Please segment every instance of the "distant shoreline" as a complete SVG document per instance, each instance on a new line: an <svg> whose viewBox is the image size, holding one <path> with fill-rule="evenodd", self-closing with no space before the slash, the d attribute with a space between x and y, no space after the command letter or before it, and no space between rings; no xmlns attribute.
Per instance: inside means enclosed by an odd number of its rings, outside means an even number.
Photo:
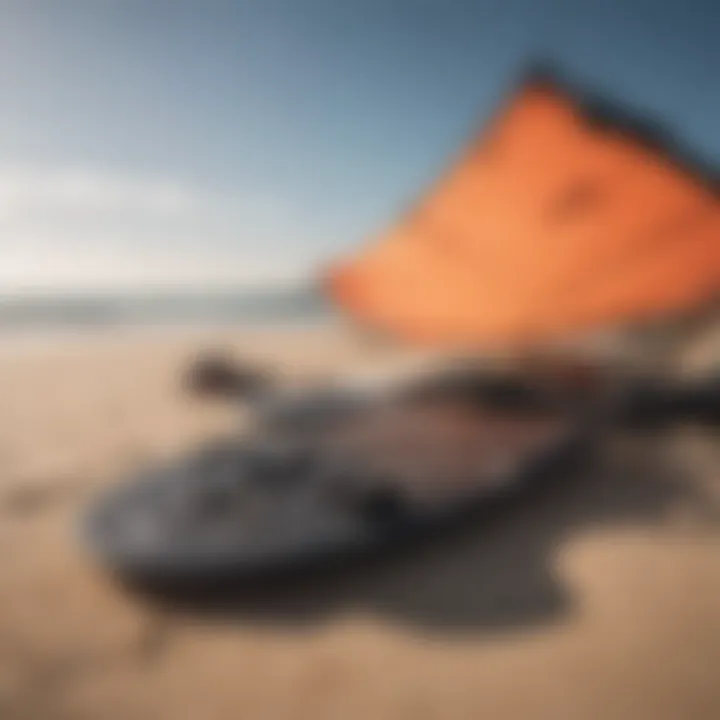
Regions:
<svg viewBox="0 0 720 720"><path fill-rule="evenodd" d="M127 293L24 294L0 296L0 334L32 331L51 332L59 330L102 330L108 328L162 328L175 327L285 325L321 321L331 318L334 313L326 299L312 287L264 290L170 291Z"/></svg>

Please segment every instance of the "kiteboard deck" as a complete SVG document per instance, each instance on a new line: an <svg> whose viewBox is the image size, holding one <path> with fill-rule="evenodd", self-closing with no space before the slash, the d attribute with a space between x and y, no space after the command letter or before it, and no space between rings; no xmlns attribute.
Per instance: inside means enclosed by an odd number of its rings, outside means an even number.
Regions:
<svg viewBox="0 0 720 720"><path fill-rule="evenodd" d="M530 392L472 394L440 385L423 391L361 398L332 393L280 403L253 431L196 449L165 467L150 470L117 485L92 506L84 524L86 544L104 566L125 581L148 588L196 589L222 581L245 582L330 564L453 525L500 500L518 496L523 488L557 474L570 462L578 459L592 440L592 420L576 410L541 402Z"/></svg>

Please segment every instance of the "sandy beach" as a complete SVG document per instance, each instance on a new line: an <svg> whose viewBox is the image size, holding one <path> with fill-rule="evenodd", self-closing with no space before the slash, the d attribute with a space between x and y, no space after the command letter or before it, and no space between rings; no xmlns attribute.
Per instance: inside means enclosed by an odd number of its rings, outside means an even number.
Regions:
<svg viewBox="0 0 720 720"><path fill-rule="evenodd" d="M96 491L143 464L168 457L233 426L234 414L228 407L187 398L179 389L179 373L200 349L219 346L273 364L298 381L385 360L334 328L110 334L87 337L0 342L0 712L2 720L237 720L478 720L523 720L714 720L720 716L720 451L719 437L687 428L653 437L611 438L591 468L489 523L429 548L373 563L259 603L237 602L211 612L164 609L130 596L111 584L82 551L75 536L78 518Z"/></svg>

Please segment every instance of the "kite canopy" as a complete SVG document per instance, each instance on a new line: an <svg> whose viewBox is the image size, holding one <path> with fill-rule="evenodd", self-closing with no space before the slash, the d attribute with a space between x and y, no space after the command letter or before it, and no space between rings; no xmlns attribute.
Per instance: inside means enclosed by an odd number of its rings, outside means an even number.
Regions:
<svg viewBox="0 0 720 720"><path fill-rule="evenodd" d="M713 299L720 289L720 202L714 186L667 154L616 123L603 121L572 93L543 78L523 83L516 95L408 215L387 233L347 262L331 269L327 280L331 295L357 320L406 340L444 346L511 345L541 342L573 331L629 323L679 312Z"/></svg>

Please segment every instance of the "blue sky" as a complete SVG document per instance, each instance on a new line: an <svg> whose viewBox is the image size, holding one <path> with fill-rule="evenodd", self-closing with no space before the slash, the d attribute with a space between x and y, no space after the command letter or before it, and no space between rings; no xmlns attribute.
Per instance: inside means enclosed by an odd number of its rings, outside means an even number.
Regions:
<svg viewBox="0 0 720 720"><path fill-rule="evenodd" d="M285 281L306 276L327 258L350 249L392 221L491 112L529 58L546 57L559 63L575 78L657 114L701 152L720 163L720 5L713 0L475 0L0 0L0 288L131 287L149 285L220 285Z"/></svg>

